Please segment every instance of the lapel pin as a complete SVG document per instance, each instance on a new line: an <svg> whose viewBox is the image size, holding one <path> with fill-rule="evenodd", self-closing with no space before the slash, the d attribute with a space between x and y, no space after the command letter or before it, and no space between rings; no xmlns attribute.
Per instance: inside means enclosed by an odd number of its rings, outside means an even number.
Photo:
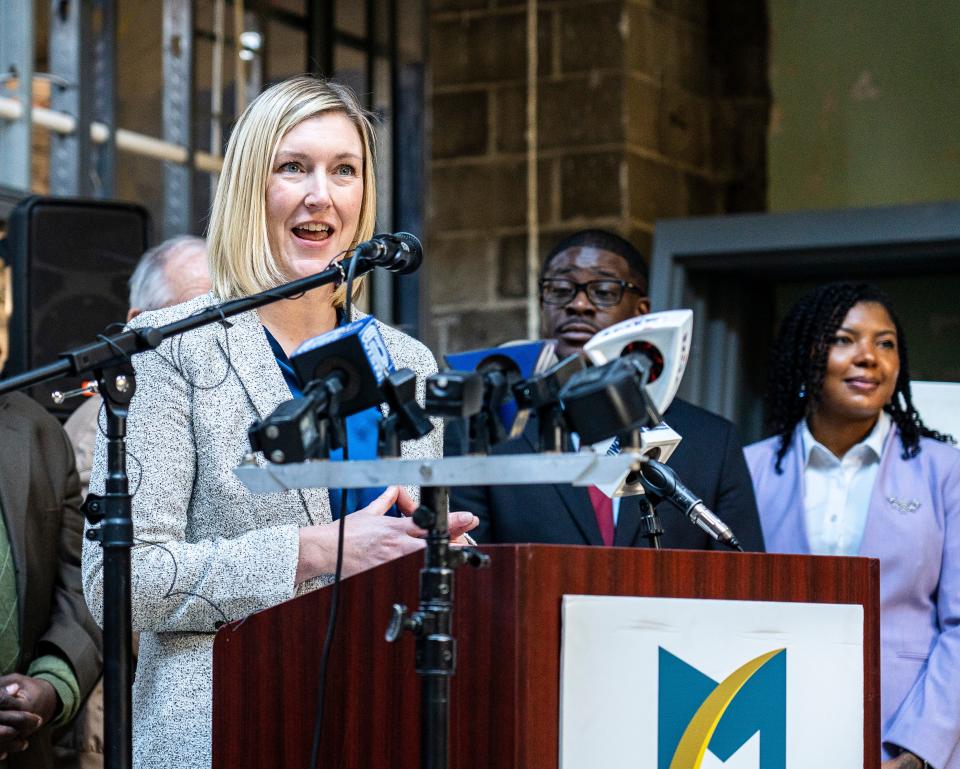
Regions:
<svg viewBox="0 0 960 769"><path fill-rule="evenodd" d="M902 500L890 495L887 500L892 507L898 512L903 514L916 512L921 506L920 500Z"/></svg>

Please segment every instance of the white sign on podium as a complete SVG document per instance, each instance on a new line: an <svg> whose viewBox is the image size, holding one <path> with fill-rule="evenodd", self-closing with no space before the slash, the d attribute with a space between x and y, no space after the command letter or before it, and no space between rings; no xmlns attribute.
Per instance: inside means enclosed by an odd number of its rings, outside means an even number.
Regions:
<svg viewBox="0 0 960 769"><path fill-rule="evenodd" d="M560 766L565 769L809 769L822 766L855 767L863 766L863 611L859 605L564 595L561 661Z"/></svg>

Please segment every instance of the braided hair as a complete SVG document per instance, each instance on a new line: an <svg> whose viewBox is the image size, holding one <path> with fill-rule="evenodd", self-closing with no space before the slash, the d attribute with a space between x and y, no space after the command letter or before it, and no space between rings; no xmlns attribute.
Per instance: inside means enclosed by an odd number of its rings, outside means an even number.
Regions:
<svg viewBox="0 0 960 769"><path fill-rule="evenodd" d="M933 430L925 426L912 402L907 344L902 327L888 297L876 287L868 284L830 283L819 287L803 296L791 309L782 323L771 355L766 400L767 422L774 435L780 437L775 466L776 473L782 473L782 461L790 445L795 426L807 415L809 405L820 399L831 345L837 330L852 307L860 302L875 303L884 307L894 324L897 336L900 368L892 400L884 408L898 429L902 446L902 459L910 459L920 452L920 437L926 437L943 442L955 442L951 436Z"/></svg>

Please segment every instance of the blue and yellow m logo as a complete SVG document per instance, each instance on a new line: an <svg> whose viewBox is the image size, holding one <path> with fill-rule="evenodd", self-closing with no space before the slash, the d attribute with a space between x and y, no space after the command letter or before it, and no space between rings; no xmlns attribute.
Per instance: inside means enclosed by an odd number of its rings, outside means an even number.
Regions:
<svg viewBox="0 0 960 769"><path fill-rule="evenodd" d="M779 649L766 653L744 664L721 682L717 682L661 647L659 653L658 734L658 769L700 769L707 748L724 763L759 730L760 734L760 768L765 769L786 769L786 649Z"/></svg>

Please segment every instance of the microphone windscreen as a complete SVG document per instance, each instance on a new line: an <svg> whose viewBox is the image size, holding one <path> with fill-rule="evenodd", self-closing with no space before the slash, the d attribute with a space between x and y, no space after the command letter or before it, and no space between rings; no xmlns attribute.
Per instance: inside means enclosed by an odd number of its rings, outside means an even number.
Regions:
<svg viewBox="0 0 960 769"><path fill-rule="evenodd" d="M420 266L423 260L423 248L420 240L413 234L406 232L398 232L393 236L407 247L406 254L402 256L398 254L395 260L396 267L390 270L399 274L409 274L417 270Z"/></svg>
<svg viewBox="0 0 960 769"><path fill-rule="evenodd" d="M305 341L290 355L290 361L302 386L306 387L311 382L334 374L340 379L343 390L341 397L341 409L345 416L379 404L382 400L380 385L395 367L389 352L372 316L367 316L362 319L337 327L331 331Z"/></svg>

